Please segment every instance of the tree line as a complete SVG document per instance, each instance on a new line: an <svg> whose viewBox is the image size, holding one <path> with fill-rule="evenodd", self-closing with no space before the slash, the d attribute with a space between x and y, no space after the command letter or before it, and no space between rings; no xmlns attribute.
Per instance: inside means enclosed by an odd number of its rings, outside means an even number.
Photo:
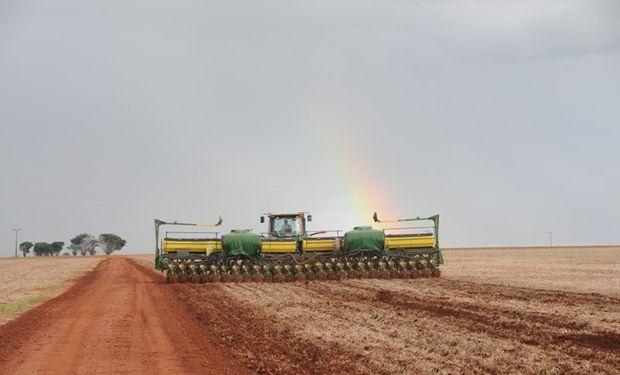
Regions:
<svg viewBox="0 0 620 375"><path fill-rule="evenodd" d="M120 250L126 245L126 241L116 234L108 233L101 234L97 237L86 233L82 233L71 239L67 248L72 255L95 255L99 247L106 255L110 255L114 251ZM34 243L26 241L19 245L20 250L25 258L31 251L36 256L58 256L63 250L65 243L61 241L51 242L40 242ZM62 255L70 255L68 252Z"/></svg>

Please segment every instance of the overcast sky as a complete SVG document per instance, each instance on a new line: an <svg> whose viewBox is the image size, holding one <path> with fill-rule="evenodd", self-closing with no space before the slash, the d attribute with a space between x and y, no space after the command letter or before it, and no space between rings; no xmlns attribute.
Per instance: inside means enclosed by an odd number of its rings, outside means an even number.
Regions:
<svg viewBox="0 0 620 375"><path fill-rule="evenodd" d="M265 230L257 220L263 211L309 211L314 214L313 229L346 229L369 222L374 209L387 218L441 214L443 246L547 244L547 230L554 230L557 244L620 244L620 2L614 0L426 1L234 1L52 1L0 0L0 256L11 255L14 247L13 227L23 227L19 240L68 242L76 233L115 232L128 240L127 251L153 250L153 219L213 222L222 215L224 232L237 227Z"/></svg>

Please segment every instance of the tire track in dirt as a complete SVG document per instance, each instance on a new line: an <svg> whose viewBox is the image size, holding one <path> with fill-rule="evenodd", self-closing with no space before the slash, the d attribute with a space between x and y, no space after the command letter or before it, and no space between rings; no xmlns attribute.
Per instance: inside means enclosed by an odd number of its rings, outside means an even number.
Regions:
<svg viewBox="0 0 620 375"><path fill-rule="evenodd" d="M583 330L589 327L587 323L567 320L562 316L557 316L535 312L521 312L511 309L494 306L490 307L482 307L478 302L455 302L445 298L429 301L429 298L424 298L391 290L383 289L380 287L375 287L351 286L355 288L373 293L377 293L377 298L373 299L398 307L408 307L426 311L440 315L450 316L459 314L470 315L471 320L481 317L496 316L509 317L521 321L540 324L546 326L550 326L555 329L578 330ZM509 300L509 296L504 295Z"/></svg>
<svg viewBox="0 0 620 375"><path fill-rule="evenodd" d="M571 292L529 288L509 286L495 284L446 279L436 279L435 281L442 290L450 291L471 297L475 296L487 300L507 299L525 301L535 301L543 303L556 304L563 304L569 306L576 306L585 304L589 304L599 307L603 307L611 305L620 306L620 298L605 295L596 293L577 293Z"/></svg>
<svg viewBox="0 0 620 375"><path fill-rule="evenodd" d="M436 300L384 289L380 287L369 287L349 284L340 288L333 288L328 291L329 296L343 302L355 299L364 304L370 304L380 309L403 309L418 314L422 312L433 317L448 320L450 324L475 333L483 332L494 337L514 340L529 345L539 346L544 350L555 350L579 359L595 361L620 368L620 357L616 355L620 350L620 333L611 331L593 331L586 325L564 320L551 315L495 308L471 303L455 302L448 299ZM350 290L359 290L368 294L355 293ZM564 292L559 292L561 300L565 298ZM545 292L546 298L552 297L550 292ZM504 292L509 291L509 287L501 287ZM582 295L574 294L578 299ZM508 299L509 294L503 293ZM603 295L599 299L606 299Z"/></svg>

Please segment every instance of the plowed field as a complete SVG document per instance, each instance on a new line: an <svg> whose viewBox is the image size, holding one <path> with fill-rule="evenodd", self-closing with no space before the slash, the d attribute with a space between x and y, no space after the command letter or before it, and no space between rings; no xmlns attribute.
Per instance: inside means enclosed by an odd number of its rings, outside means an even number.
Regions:
<svg viewBox="0 0 620 375"><path fill-rule="evenodd" d="M297 283L183 284L165 284L161 275L153 272L144 260L112 257L78 282L71 290L0 327L0 368L9 373L108 373L319 374L540 373L562 374L603 373L620 373L620 248L572 249L457 250L445 251L447 263L440 279L390 280L356 280Z"/></svg>

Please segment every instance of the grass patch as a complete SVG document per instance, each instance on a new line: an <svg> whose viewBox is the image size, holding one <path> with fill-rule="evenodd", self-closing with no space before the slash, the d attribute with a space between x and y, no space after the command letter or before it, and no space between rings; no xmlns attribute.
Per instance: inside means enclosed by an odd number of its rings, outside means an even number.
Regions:
<svg viewBox="0 0 620 375"><path fill-rule="evenodd" d="M0 303L0 321L4 321L21 312L37 304L41 303L47 299L47 297L40 295L34 295L16 301L5 303Z"/></svg>
<svg viewBox="0 0 620 375"><path fill-rule="evenodd" d="M55 295L59 293L64 287L66 286L62 284L58 284L56 285L50 286L43 289L45 293L46 296Z"/></svg>

